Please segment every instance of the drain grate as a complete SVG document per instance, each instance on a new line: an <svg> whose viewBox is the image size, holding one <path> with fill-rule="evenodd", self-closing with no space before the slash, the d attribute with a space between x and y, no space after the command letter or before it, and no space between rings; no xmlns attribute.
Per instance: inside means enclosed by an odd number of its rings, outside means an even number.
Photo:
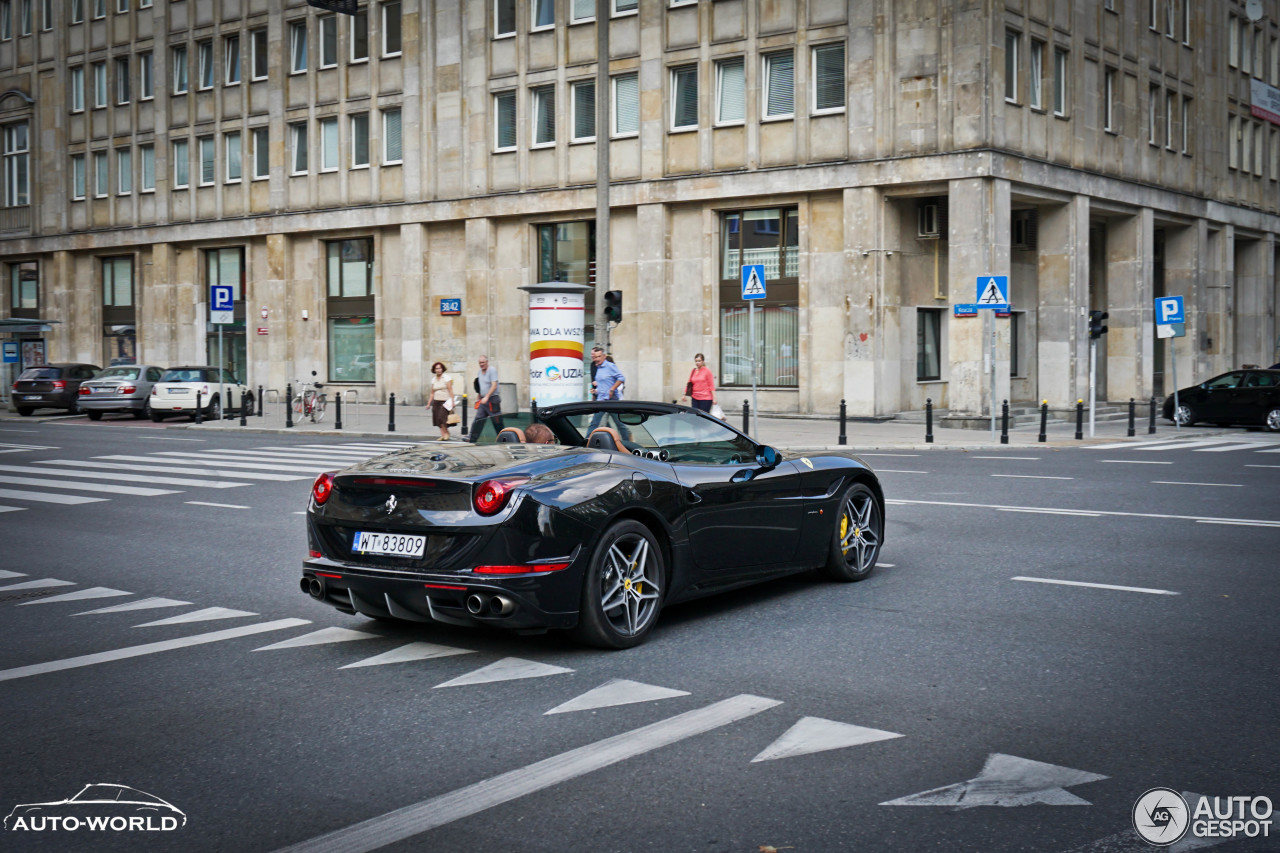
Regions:
<svg viewBox="0 0 1280 853"><path fill-rule="evenodd" d="M62 593L66 590L55 588L53 589L32 590L5 594L0 594L0 603L5 602L19 601L25 599L36 599Z"/></svg>

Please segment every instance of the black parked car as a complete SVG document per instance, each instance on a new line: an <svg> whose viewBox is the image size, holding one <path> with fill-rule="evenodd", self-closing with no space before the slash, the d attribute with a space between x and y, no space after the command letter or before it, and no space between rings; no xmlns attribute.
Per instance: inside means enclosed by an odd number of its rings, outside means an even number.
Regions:
<svg viewBox="0 0 1280 853"><path fill-rule="evenodd" d="M97 365L74 363L54 363L29 367L21 373L12 387L14 405L20 415L29 416L35 409L46 408L65 409L72 413L79 412L78 401L80 384L94 377L101 369Z"/></svg>
<svg viewBox="0 0 1280 853"><path fill-rule="evenodd" d="M341 611L386 619L492 626L523 630L572 629L579 641L606 648L625 648L643 641L665 605L815 567L833 581L858 581L871 574L884 538L884 497L875 473L854 457L838 453L782 454L706 414L682 406L643 402L569 403L538 410L559 444L525 444L518 429L507 429L494 445L425 445L382 456L316 479L308 511L309 558L305 561L301 589Z"/></svg>
<svg viewBox="0 0 1280 853"><path fill-rule="evenodd" d="M1174 412L1174 398L1171 394L1164 402L1163 417L1185 426L1201 420L1225 426L1231 424L1262 425L1271 431L1280 431L1280 369L1242 369L1219 375L1198 385L1178 391L1178 411Z"/></svg>

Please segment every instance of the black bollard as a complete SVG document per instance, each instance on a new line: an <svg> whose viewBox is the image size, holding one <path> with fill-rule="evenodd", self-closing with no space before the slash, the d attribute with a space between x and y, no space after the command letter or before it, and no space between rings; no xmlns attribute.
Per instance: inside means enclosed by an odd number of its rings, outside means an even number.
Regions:
<svg viewBox="0 0 1280 853"><path fill-rule="evenodd" d="M934 443L933 426L933 408L931 398L927 398L926 403L926 430L925 443Z"/></svg>
<svg viewBox="0 0 1280 853"><path fill-rule="evenodd" d="M1156 434L1156 400L1153 396L1150 401L1150 412L1148 430L1148 434Z"/></svg>
<svg viewBox="0 0 1280 853"><path fill-rule="evenodd" d="M750 431L749 425L750 421L750 407L748 401L744 399L742 409L742 433L749 435Z"/></svg>
<svg viewBox="0 0 1280 853"><path fill-rule="evenodd" d="M389 418L387 432L395 432L395 412L396 400L394 392L389 393Z"/></svg>
<svg viewBox="0 0 1280 853"><path fill-rule="evenodd" d="M847 445L846 425L847 417L847 411L846 400L842 399L840 405L840 420L838 442L839 445Z"/></svg>
<svg viewBox="0 0 1280 853"><path fill-rule="evenodd" d="M202 413L202 396L201 391L197 389L195 413L194 422L198 425L202 424L203 420Z"/></svg>
<svg viewBox="0 0 1280 853"><path fill-rule="evenodd" d="M531 401L531 422L540 422L540 418L536 398L532 398Z"/></svg>
<svg viewBox="0 0 1280 853"><path fill-rule="evenodd" d="M239 426L243 427L247 425L247 406L245 397L242 393L241 401Z"/></svg>
<svg viewBox="0 0 1280 853"><path fill-rule="evenodd" d="M468 416L469 412L468 397L465 393L462 397L462 407L460 425L460 436L462 440L467 440L468 436Z"/></svg>
<svg viewBox="0 0 1280 853"><path fill-rule="evenodd" d="M293 396L291 383L287 383L286 388L285 404L286 408L286 420L285 424L286 428L290 428L294 427L293 418L292 400Z"/></svg>
<svg viewBox="0 0 1280 853"><path fill-rule="evenodd" d="M1008 443L1009 404L1007 399L1002 402L1002 425L1000 443L1007 445Z"/></svg>
<svg viewBox="0 0 1280 853"><path fill-rule="evenodd" d="M1047 400L1043 400L1041 408L1040 431L1038 437L1038 441L1042 443L1047 442L1047 421L1048 409Z"/></svg>
<svg viewBox="0 0 1280 853"><path fill-rule="evenodd" d="M1079 440L1083 438L1083 399L1078 399L1076 410L1076 424L1075 439Z"/></svg>
<svg viewBox="0 0 1280 853"><path fill-rule="evenodd" d="M335 397L335 429L340 431L343 427L342 422L342 395L338 393Z"/></svg>
<svg viewBox="0 0 1280 853"><path fill-rule="evenodd" d="M1130 398L1129 403L1129 412L1127 436L1130 437L1135 437L1135 402L1134 398Z"/></svg>
<svg viewBox="0 0 1280 853"><path fill-rule="evenodd" d="M256 413L258 417L263 417L264 413L263 404L264 406L264 395L263 386L258 386L257 405L257 411Z"/></svg>

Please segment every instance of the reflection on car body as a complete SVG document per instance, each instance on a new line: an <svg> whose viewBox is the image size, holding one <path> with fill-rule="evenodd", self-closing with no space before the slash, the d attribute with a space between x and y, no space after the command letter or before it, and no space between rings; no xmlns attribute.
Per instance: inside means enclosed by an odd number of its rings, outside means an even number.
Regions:
<svg viewBox="0 0 1280 853"><path fill-rule="evenodd" d="M660 403L593 402L558 405L538 411L559 444L426 445L382 456L316 479L308 513L309 556L304 565L301 589L339 610L381 618L502 627L519 630L570 629L581 642L608 648L625 648L645 639L663 606L784 574L816 568L832 580L857 581L871 574L884 537L884 497L873 470L845 453L783 454L694 409Z"/></svg>
<svg viewBox="0 0 1280 853"><path fill-rule="evenodd" d="M1216 376L1200 384L1177 391L1177 412L1175 412L1175 396L1170 394L1163 404L1163 417L1186 427L1201 420L1224 426L1234 424L1265 426L1269 431L1280 431L1280 370L1251 368L1232 371Z"/></svg>

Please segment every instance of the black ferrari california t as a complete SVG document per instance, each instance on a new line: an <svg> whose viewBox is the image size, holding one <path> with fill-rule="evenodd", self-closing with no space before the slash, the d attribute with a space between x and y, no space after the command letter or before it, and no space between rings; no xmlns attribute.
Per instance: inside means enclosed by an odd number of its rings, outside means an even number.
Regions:
<svg viewBox="0 0 1280 853"><path fill-rule="evenodd" d="M569 628L581 642L605 648L627 648L645 639L663 606L793 572L815 569L834 581L858 581L870 575L884 541L884 496L875 472L847 452L780 453L704 413L683 406L646 402L587 402L540 409L538 415L558 443L526 443L521 429L507 428L493 445L428 444L384 455L316 478L307 513L309 556L304 565L301 590L343 612L384 619L502 627L527 632Z"/></svg>

